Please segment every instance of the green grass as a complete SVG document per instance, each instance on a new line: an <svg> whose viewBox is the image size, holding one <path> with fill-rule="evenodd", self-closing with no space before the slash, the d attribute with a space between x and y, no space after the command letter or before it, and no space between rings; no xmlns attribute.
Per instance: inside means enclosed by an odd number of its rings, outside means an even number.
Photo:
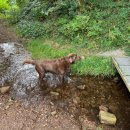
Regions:
<svg viewBox="0 0 130 130"><path fill-rule="evenodd" d="M61 57L66 55L70 53L70 52L74 52L71 48L69 49L65 49L67 50L60 48L56 48L49 43L50 44L46 43L46 41L44 39L38 39L34 40L30 40L27 45L27 49L32 52L32 57L35 59L44 59L49 58L49 59ZM48 42L50 41L47 41L47 43Z"/></svg>
<svg viewBox="0 0 130 130"><path fill-rule="evenodd" d="M88 57L86 56L84 60L77 62L72 68L72 72L76 74L77 75L90 75L97 76L102 75L100 76L105 76L109 77L114 75L116 71L115 70L112 64L111 58L108 58L96 56L92 56ZM32 54L33 59L49 59L62 57L69 54L70 53L76 53L81 51L79 50L75 51L77 50L71 47L73 46L66 47L65 45L60 46L55 43L54 42L43 39L36 39L34 40L30 40L27 45L27 48ZM84 53L86 52L81 52Z"/></svg>
<svg viewBox="0 0 130 130"><path fill-rule="evenodd" d="M128 46L124 48L125 54L128 56L130 56L130 46Z"/></svg>
<svg viewBox="0 0 130 130"><path fill-rule="evenodd" d="M116 71L114 68L113 63L112 65L112 61L110 57L102 57L96 56L92 56L90 57L89 57L85 59L84 60L79 62L73 66L73 70L76 74L81 75L85 74L90 75L97 76L101 75L99 76L107 76L107 77L115 75Z"/></svg>

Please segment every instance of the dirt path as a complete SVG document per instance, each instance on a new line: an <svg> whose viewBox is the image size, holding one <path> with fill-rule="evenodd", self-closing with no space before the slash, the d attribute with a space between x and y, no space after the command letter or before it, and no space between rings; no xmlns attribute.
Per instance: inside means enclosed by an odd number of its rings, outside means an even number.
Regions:
<svg viewBox="0 0 130 130"><path fill-rule="evenodd" d="M28 107L22 106L19 102L11 100L9 95L0 95L0 130L78 130L80 129L78 125L76 123L73 117L66 112L62 111L57 111L55 105L54 107L53 103L49 102L49 100L44 101L37 106L38 107L32 107L34 106Z"/></svg>
<svg viewBox="0 0 130 130"><path fill-rule="evenodd" d="M75 121L74 117L67 112L63 111L64 110L59 111L55 105L49 100L47 99L43 99L43 101L37 106L33 106L27 107L18 101L11 100L10 94L9 93L5 95L0 95L0 130L80 130L80 125ZM0 20L0 43L9 42L19 42L22 40L21 39L17 37L13 29L2 20Z"/></svg>
<svg viewBox="0 0 130 130"><path fill-rule="evenodd" d="M9 42L20 42L20 38L18 38L18 35L17 37L14 31L13 28L6 24L8 23L0 19L0 43Z"/></svg>

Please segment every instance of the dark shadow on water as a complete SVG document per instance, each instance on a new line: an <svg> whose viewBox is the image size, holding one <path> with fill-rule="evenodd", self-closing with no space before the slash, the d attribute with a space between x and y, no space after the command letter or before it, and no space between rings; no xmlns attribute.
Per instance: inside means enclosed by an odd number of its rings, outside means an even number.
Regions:
<svg viewBox="0 0 130 130"><path fill-rule="evenodd" d="M117 118L117 125L113 128L117 128L119 130L126 130L130 129L130 123L129 125L130 117L130 94L126 88L122 80L120 82L116 83L113 82L113 79L96 78L92 77L81 77L83 78L77 77L73 77L74 81L73 83L67 84L69 85L65 87L61 89L62 88L56 88L52 91L58 92L59 94L59 96L53 96L49 95L51 99L58 107L59 110L61 102L62 104L61 106L67 107L67 111L68 111L72 114L78 119L79 116L81 116L85 115L90 118L90 119L99 123L97 116L99 112L99 106L102 105L106 105L109 110L109 112L111 112L115 114ZM85 85L85 89L79 89L78 86L82 86L80 85ZM63 105L63 103L65 104L67 105Z"/></svg>

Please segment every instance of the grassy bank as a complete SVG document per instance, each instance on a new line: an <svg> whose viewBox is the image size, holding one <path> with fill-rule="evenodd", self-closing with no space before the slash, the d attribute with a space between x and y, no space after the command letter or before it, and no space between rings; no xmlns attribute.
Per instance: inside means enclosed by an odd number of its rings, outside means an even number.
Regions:
<svg viewBox="0 0 130 130"><path fill-rule="evenodd" d="M32 54L33 59L50 59L55 58L62 57L69 54L70 53L76 53L80 55L81 55L80 51L83 54L85 54L85 50L80 49L76 49L75 47L71 45L72 46L60 45L58 44L53 41L41 38L39 39L40 38L33 40L28 41L27 48ZM85 55L85 59L76 63L76 64L72 66L72 70L74 74L81 75L90 75L97 76L102 75L100 76L105 76L109 77L114 75L116 71L115 70L110 57L102 57L90 55L89 57L89 55ZM89 52L87 53L89 54Z"/></svg>

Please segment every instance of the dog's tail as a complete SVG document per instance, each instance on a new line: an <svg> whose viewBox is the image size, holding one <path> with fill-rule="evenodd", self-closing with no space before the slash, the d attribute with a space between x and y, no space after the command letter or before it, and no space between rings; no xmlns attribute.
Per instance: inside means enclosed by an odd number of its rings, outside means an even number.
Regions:
<svg viewBox="0 0 130 130"><path fill-rule="evenodd" d="M30 64L35 65L36 61L32 60L26 60L23 62L23 66L25 64Z"/></svg>

